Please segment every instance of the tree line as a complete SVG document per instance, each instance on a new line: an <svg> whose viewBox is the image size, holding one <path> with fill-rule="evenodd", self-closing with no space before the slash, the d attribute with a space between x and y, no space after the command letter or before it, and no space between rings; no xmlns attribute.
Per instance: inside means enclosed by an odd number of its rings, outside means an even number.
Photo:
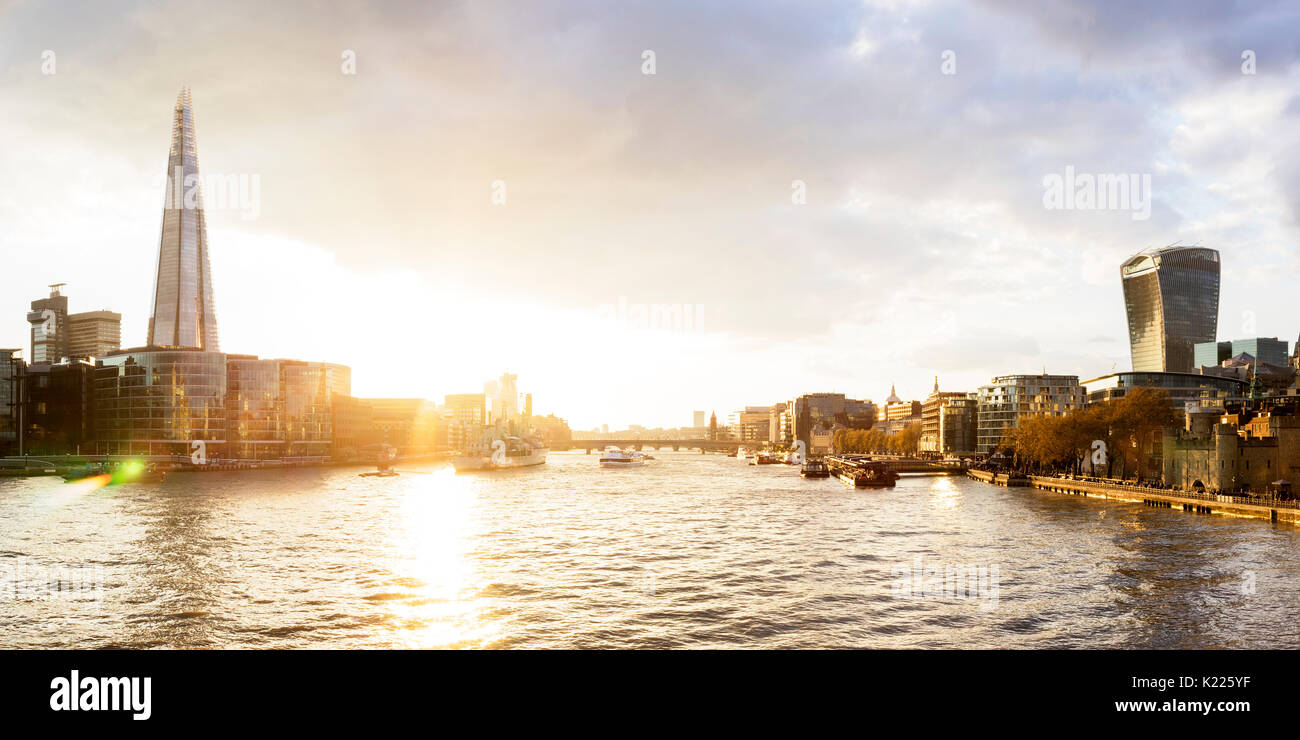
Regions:
<svg viewBox="0 0 1300 740"><path fill-rule="evenodd" d="M918 451L919 441L921 434L921 424L915 422L896 434L890 434L878 429L837 429L833 437L834 450L841 453L853 453L915 455Z"/></svg>
<svg viewBox="0 0 1300 740"><path fill-rule="evenodd" d="M1155 440L1154 432L1179 425L1182 414L1172 406L1167 390L1134 387L1118 399L1073 411L1063 416L1035 416L1021 419L1017 427L1007 430L1002 439L1001 451L1011 455L1017 468L1042 473L1069 472L1080 475L1097 449L1097 440L1105 444L1105 470L1092 470L1095 475L1110 477L1125 477L1134 472L1140 479L1148 476L1146 447ZM1157 478L1163 471L1155 471Z"/></svg>

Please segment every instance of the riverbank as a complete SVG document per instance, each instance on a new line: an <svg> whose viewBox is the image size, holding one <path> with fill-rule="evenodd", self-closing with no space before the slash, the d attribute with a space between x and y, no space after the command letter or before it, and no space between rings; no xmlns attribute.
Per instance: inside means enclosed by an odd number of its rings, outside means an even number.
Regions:
<svg viewBox="0 0 1300 740"><path fill-rule="evenodd" d="M1042 476L1029 476L1024 483L1006 482L1007 474L996 474L985 471L967 471L967 478L997 485L1023 485L1049 492L1137 503L1159 508L1174 508L1195 514L1229 516L1260 519L1300 526L1300 507L1294 502L1253 502L1237 497L1161 489Z"/></svg>

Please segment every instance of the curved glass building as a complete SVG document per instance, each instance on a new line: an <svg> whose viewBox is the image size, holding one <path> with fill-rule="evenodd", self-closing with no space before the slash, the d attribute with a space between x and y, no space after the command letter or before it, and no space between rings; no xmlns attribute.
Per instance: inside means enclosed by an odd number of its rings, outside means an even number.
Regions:
<svg viewBox="0 0 1300 740"><path fill-rule="evenodd" d="M1214 341L1216 337L1220 276L1219 254L1216 250L1203 247L1167 246L1141 252L1123 263L1121 270L1131 349L1132 370L1136 372L1193 372L1194 344Z"/></svg>
<svg viewBox="0 0 1300 740"><path fill-rule="evenodd" d="M193 441L200 440L206 443L208 456L215 458L223 453L226 440L226 414L227 355L193 349L160 348L148 347L107 356L101 359L94 375L96 433L102 455L191 455Z"/></svg>

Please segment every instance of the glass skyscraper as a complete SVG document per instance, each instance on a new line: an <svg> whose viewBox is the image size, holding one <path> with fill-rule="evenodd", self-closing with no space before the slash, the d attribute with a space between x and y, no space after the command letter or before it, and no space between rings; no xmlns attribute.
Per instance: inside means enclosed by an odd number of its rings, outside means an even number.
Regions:
<svg viewBox="0 0 1300 740"><path fill-rule="evenodd" d="M167 189L157 263L153 310L148 329L148 346L200 348L212 352L220 351L201 185L199 177L196 137L189 89L184 87L178 97L174 109L167 177Z"/></svg>
<svg viewBox="0 0 1300 740"><path fill-rule="evenodd" d="M1121 273L1128 322L1133 372L1193 372L1194 344L1216 340L1220 274L1219 254L1216 250L1202 247L1168 246L1140 252L1123 263Z"/></svg>

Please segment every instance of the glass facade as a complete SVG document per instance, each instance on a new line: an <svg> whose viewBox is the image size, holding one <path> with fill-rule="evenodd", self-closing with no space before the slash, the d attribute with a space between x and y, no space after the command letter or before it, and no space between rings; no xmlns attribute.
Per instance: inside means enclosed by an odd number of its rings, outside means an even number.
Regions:
<svg viewBox="0 0 1300 740"><path fill-rule="evenodd" d="M143 348L101 358L94 377L95 432L99 454L119 455L191 455L193 440L205 441L209 460L223 455L226 441L226 398L227 359L226 354L193 350Z"/></svg>
<svg viewBox="0 0 1300 740"><path fill-rule="evenodd" d="M981 454L989 454L996 450L1007 430L1018 426L1020 419L1027 416L1040 415L1063 416L1085 405L1084 389L1079 383L1077 375L1013 375L995 377L991 384L980 387L977 394L977 426L976 451Z"/></svg>
<svg viewBox="0 0 1300 740"><path fill-rule="evenodd" d="M1194 344L1214 341L1216 337L1220 276L1219 252L1210 248L1171 246L1145 251L1131 258L1122 265L1121 271L1128 323L1133 371L1190 372L1194 369Z"/></svg>
<svg viewBox="0 0 1300 740"><path fill-rule="evenodd" d="M196 137L191 105L190 90L182 89L175 104L167 173L167 185L158 255L153 310L148 331L148 345L199 348L212 352L219 352L218 334L201 185L198 166Z"/></svg>
<svg viewBox="0 0 1300 740"><path fill-rule="evenodd" d="M1171 403L1182 412L1190 402L1203 407L1222 407L1225 401L1231 399L1239 400L1245 398L1250 384L1240 379L1190 373L1130 372L1117 373L1086 381L1089 404L1113 400L1123 397L1128 389L1141 387L1163 390L1169 392Z"/></svg>
<svg viewBox="0 0 1300 740"><path fill-rule="evenodd" d="M226 401L230 456L239 459L265 460L298 457L321 457L329 455L333 436L333 397L350 395L350 369L342 365L285 360L265 360L249 357L231 357L228 364Z"/></svg>

